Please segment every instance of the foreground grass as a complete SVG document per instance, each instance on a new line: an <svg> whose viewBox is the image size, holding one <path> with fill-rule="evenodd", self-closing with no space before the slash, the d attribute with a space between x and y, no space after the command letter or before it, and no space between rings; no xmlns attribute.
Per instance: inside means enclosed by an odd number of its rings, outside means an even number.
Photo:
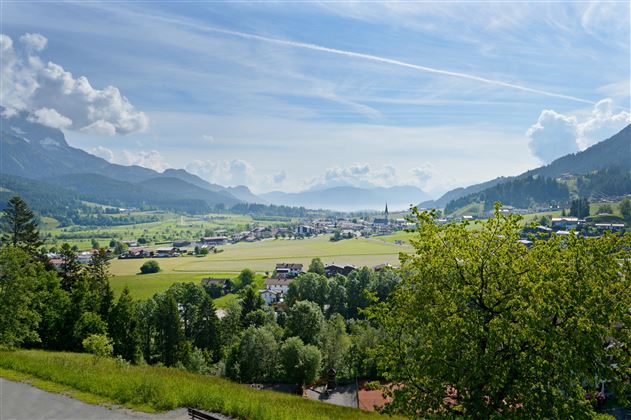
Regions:
<svg viewBox="0 0 631 420"><path fill-rule="evenodd" d="M75 353L49 352L37 350L0 350L0 376L14 380L29 381L35 385L54 392L68 392L72 396L90 403L114 403L129 408L147 412L167 411L181 407L191 407L246 419L351 419L374 418L379 415L309 400L296 396L269 391L260 391L219 378L194 374L170 368L146 366L120 366L112 359L95 359L91 355Z"/></svg>

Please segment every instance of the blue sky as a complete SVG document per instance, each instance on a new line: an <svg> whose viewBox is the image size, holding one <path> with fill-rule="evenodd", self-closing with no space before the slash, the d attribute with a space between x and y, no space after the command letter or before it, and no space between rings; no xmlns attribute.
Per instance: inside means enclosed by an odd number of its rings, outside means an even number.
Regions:
<svg viewBox="0 0 631 420"><path fill-rule="evenodd" d="M185 168L211 181L227 185L246 184L258 192L277 190L292 191L327 185L416 185L435 195L451 188L523 171L602 140L629 123L630 23L628 2L286 2L2 2L3 66L2 106L32 113L34 119L63 129L70 144L91 151L116 163L139 164L161 170L167 167Z"/></svg>

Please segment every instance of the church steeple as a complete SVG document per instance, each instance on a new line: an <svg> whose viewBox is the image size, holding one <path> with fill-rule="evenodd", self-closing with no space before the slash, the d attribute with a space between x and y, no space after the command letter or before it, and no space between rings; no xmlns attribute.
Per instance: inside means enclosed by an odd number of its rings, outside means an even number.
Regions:
<svg viewBox="0 0 631 420"><path fill-rule="evenodd" d="M387 203L386 201L385 208L385 213L384 211L386 221L388 221L388 218L389 216Z"/></svg>

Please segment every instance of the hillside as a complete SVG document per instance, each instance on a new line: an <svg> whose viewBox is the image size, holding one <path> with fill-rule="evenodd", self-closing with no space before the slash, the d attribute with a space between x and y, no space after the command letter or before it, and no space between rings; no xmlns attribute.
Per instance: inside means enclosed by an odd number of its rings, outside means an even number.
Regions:
<svg viewBox="0 0 631 420"><path fill-rule="evenodd" d="M211 206L221 203L228 206L241 202L264 202L243 186L228 188L210 183L181 169L168 169L161 173L144 167L114 164L68 144L62 131L29 121L24 114L8 118L1 116L0 145L3 151L0 155L0 174L42 181L71 189L84 199L106 204L130 206L146 205L173 208L200 207L200 205ZM181 202L188 199L188 204Z"/></svg>
<svg viewBox="0 0 631 420"><path fill-rule="evenodd" d="M418 207L428 207L443 208L451 201L473 194L478 193L492 187L518 179L538 176L555 178L565 174L574 175L583 175L606 168L619 168L623 171L631 171L631 125L629 125L613 136L594 145L582 151L564 156L555 160L549 164L523 173L514 177L502 177L479 184L475 184L465 188L457 188L446 193L438 199L421 202Z"/></svg>
<svg viewBox="0 0 631 420"><path fill-rule="evenodd" d="M334 210L357 210L364 209L381 210L387 202L391 209L407 209L409 205L425 198L427 194L418 188L410 186L363 188L348 186L330 188L292 193L285 193L279 191L261 194L261 197L275 204L291 206L301 206L309 208L322 208Z"/></svg>

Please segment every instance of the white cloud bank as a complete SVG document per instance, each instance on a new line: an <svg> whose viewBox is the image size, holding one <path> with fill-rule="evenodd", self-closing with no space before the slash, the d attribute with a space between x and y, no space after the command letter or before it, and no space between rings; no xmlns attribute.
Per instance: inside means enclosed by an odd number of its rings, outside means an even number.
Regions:
<svg viewBox="0 0 631 420"><path fill-rule="evenodd" d="M350 186L362 188L387 187L406 185L416 186L422 188L426 188L429 182L435 174L435 172L430 163L424 163L420 167L412 169L408 175L402 174L392 165L387 165L380 168L374 168L367 164L355 164L348 167L336 167L328 168L324 174L310 181L310 189L322 189L343 186Z"/></svg>
<svg viewBox="0 0 631 420"><path fill-rule="evenodd" d="M201 177L211 182L226 186L247 185L252 187L256 180L254 175L255 170L250 162L240 159L234 159L230 160L215 161L205 160L195 160L186 166L186 170Z"/></svg>
<svg viewBox="0 0 631 420"><path fill-rule="evenodd" d="M631 122L631 113L624 111L614 114L612 100L608 98L596 103L590 114L585 117L574 115L566 115L550 110L542 110L537 122L528 129L527 134L530 140L528 145L533 154L544 162L548 163L559 157L582 150L615 134Z"/></svg>
<svg viewBox="0 0 631 420"><path fill-rule="evenodd" d="M116 87L108 86L102 90L93 88L85 76L75 77L61 66L50 61L45 63L38 54L46 48L47 40L43 35L28 33L20 37L19 44L15 45L9 36L0 33L1 68L0 73L3 82L0 94L0 105L4 107L4 114L9 116L21 111L28 111L30 120L58 128L96 132L110 135L143 132L148 126L148 119L144 113L136 110L132 104L124 97Z"/></svg>

